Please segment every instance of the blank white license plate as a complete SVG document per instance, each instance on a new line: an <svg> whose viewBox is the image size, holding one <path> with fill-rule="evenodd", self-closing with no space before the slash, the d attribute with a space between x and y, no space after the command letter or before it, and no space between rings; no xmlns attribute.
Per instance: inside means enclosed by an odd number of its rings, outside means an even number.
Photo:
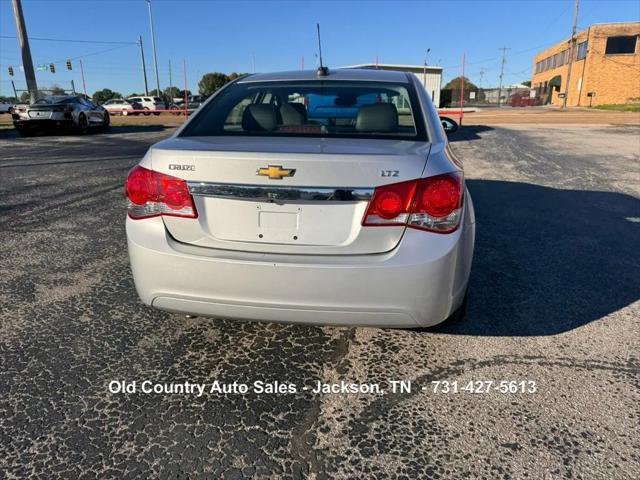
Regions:
<svg viewBox="0 0 640 480"><path fill-rule="evenodd" d="M47 111L32 111L34 112L29 112L29 116L32 118L50 118L51 114L51 112Z"/></svg>

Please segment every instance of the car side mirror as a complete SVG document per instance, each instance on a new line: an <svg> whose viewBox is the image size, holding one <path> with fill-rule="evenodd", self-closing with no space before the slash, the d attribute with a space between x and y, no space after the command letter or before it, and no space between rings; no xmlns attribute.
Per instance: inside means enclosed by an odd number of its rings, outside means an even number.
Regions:
<svg viewBox="0 0 640 480"><path fill-rule="evenodd" d="M447 135L449 134L457 131L459 127L458 123L452 119L448 117L440 117L440 120L442 124L444 130Z"/></svg>

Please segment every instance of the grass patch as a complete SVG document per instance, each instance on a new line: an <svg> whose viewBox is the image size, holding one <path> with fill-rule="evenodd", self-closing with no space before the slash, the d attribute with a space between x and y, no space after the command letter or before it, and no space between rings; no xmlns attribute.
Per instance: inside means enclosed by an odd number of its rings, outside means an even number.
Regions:
<svg viewBox="0 0 640 480"><path fill-rule="evenodd" d="M623 111L636 112L640 112L640 103L631 103L627 104L605 104L592 107L592 108L596 109L614 111Z"/></svg>

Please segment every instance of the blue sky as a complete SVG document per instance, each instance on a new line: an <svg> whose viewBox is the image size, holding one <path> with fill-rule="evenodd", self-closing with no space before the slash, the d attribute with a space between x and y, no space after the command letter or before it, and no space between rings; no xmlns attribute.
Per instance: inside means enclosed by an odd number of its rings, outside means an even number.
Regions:
<svg viewBox="0 0 640 480"><path fill-rule="evenodd" d="M161 89L169 85L169 60L173 65L173 84L183 86L182 63L186 59L189 88L195 91L200 77L209 71L252 72L254 60L256 71L299 69L301 56L307 69L317 65L315 23L321 23L325 62L331 67L370 62L377 56L381 63L421 64L429 47L428 63L445 66L443 83L460 74L461 54L466 53L466 75L476 84L480 82L480 70L484 69L482 86L497 85L500 66L500 47L508 46L505 85L530 78L532 57L535 52L570 35L574 0L430 1L274 1L152 0ZM81 88L77 57L82 57L88 94L107 86L125 94L143 90L138 47L134 44L127 45L41 41L34 38L114 42L135 42L138 35L143 37L150 90L155 87L146 1L142 0L22 0L34 64L56 63L56 73L37 72L37 80L41 88L57 84L67 88L71 79ZM21 63L17 41L15 37L15 27L10 0L0 0L0 95L10 95L11 87L6 67L11 64L16 72L15 80L18 88L25 88L24 74L17 68ZM581 0L578 25L583 28L594 22L635 21L640 20L640 2L636 0ZM73 58L74 71L69 72L63 66L67 58Z"/></svg>

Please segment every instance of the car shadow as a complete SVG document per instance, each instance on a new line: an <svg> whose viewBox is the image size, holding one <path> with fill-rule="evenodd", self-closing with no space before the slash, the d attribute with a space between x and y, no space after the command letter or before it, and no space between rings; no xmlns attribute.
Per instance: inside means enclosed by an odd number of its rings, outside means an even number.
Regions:
<svg viewBox="0 0 640 480"><path fill-rule="evenodd" d="M455 334L501 336L553 335L574 329L617 311L640 298L640 199L616 192L563 190L524 183L487 180L468 180L467 184L474 201L476 216L476 242L466 318L462 321L436 328L437 331Z"/></svg>
<svg viewBox="0 0 640 480"><path fill-rule="evenodd" d="M476 140L483 138L480 134L484 132L494 130L494 128L489 126L483 125L461 125L457 131L449 134L448 137L448 141L451 143L463 141Z"/></svg>
<svg viewBox="0 0 640 480"><path fill-rule="evenodd" d="M112 133L117 134L121 133L154 132L163 131L167 129L174 128L178 127L180 125L170 126L161 124L157 125L123 125L111 126L106 130L100 131L97 133Z"/></svg>
<svg viewBox="0 0 640 480"><path fill-rule="evenodd" d="M85 136L101 135L108 134L134 133L157 132L175 128L179 126L166 125L161 124L157 125L123 125L111 126L105 129L101 128L91 128ZM27 139L40 137L83 136L73 129L69 128L67 129L44 129L33 132ZM20 138L18 131L13 128L0 128L0 138Z"/></svg>

